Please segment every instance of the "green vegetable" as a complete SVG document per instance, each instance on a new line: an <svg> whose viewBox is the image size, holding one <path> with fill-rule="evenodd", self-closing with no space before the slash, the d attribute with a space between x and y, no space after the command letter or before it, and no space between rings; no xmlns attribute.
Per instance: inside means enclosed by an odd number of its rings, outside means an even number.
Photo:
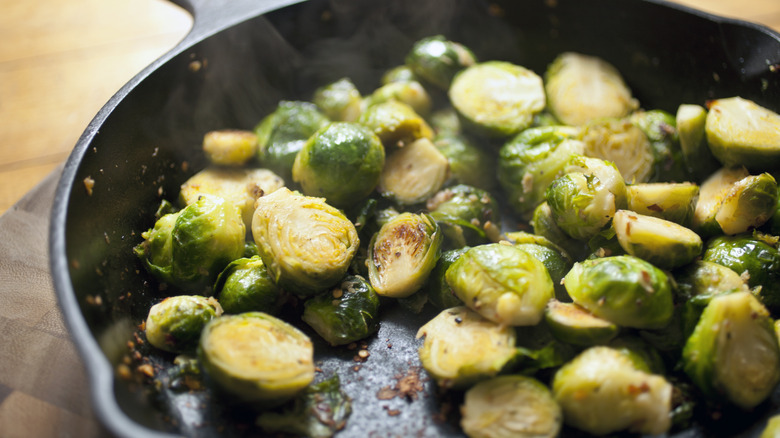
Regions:
<svg viewBox="0 0 780 438"><path fill-rule="evenodd" d="M368 282L360 276L346 276L340 284L329 291L311 298L305 301L302 319L331 345L345 345L365 338L377 330L379 321L379 297Z"/></svg>
<svg viewBox="0 0 780 438"><path fill-rule="evenodd" d="M152 228L142 233L141 236L144 240L133 248L133 252L142 262L147 271L154 277L162 282L169 283L173 283L172 271L173 243L172 232L178 218L180 212L163 214L155 223Z"/></svg>
<svg viewBox="0 0 780 438"><path fill-rule="evenodd" d="M403 64L395 67L391 68L384 73L381 78L380 83L383 85L398 81L415 81L419 79L408 65Z"/></svg>
<svg viewBox="0 0 780 438"><path fill-rule="evenodd" d="M251 311L260 311L271 314L276 314L284 302L287 295L273 282L260 256L256 255L248 258L242 258L232 261L220 274L214 286L214 291L225 313L236 314Z"/></svg>
<svg viewBox="0 0 780 438"><path fill-rule="evenodd" d="M423 118L412 107L405 103L393 99L371 105L365 109L357 121L364 125L377 135L388 150L398 147L402 147L419 139L424 138L429 140L433 139L433 130Z"/></svg>
<svg viewBox="0 0 780 438"><path fill-rule="evenodd" d="M548 302L545 312L545 321L551 333L560 341L579 346L591 346L606 343L619 334L619 327L613 323L594 315L582 307L574 303L566 303L553 299Z"/></svg>
<svg viewBox="0 0 780 438"><path fill-rule="evenodd" d="M550 276L554 286L556 298L563 301L571 301L561 281L565 275L571 268L573 264L573 260L569 254L562 248L545 237L525 232L511 232L506 234L506 238L516 247L526 252L541 261L547 270Z"/></svg>
<svg viewBox="0 0 780 438"><path fill-rule="evenodd" d="M664 110L637 111L631 114L628 119L642 130L650 142L654 155L654 168L651 177L651 181L670 182L681 182L688 181L690 177L681 146L675 117Z"/></svg>
<svg viewBox="0 0 780 438"><path fill-rule="evenodd" d="M772 438L777 437L780 433L780 414L771 416L759 437L760 438Z"/></svg>
<svg viewBox="0 0 780 438"><path fill-rule="evenodd" d="M574 239L563 231L556 222L549 204L545 201L540 204L534 211L530 224L533 229L533 233L543 237L562 248L575 259L583 258L587 253L587 247L585 243L579 240Z"/></svg>
<svg viewBox="0 0 780 438"><path fill-rule="evenodd" d="M650 183L627 185L627 209L641 214L667 220L687 227L691 226L695 209L699 196L699 185L687 182L680 183Z"/></svg>
<svg viewBox="0 0 780 438"><path fill-rule="evenodd" d="M429 199L426 205L430 215L441 227L445 237L445 244L453 248L498 241L501 227L500 209L497 201L489 192L466 185L456 185L456 186L444 189Z"/></svg>
<svg viewBox="0 0 780 438"><path fill-rule="evenodd" d="M470 49L459 43L448 40L443 35L436 35L419 40L415 43L406 57L406 64L416 76L421 78L439 88L445 90L449 87L452 80L456 73L463 69L472 65L476 62L476 58Z"/></svg>
<svg viewBox="0 0 780 438"><path fill-rule="evenodd" d="M438 134L434 139L434 145L447 160L449 165L449 176L444 186L464 184L486 190L492 190L496 184L496 176L493 168L495 161L495 157L485 149L476 144L463 134Z"/></svg>
<svg viewBox="0 0 780 438"><path fill-rule="evenodd" d="M219 130L207 132L204 136L202 146L205 154L210 162L216 165L233 166L239 166L243 165L256 156L257 146L257 136L253 131L231 130Z"/></svg>
<svg viewBox="0 0 780 438"><path fill-rule="evenodd" d="M218 303L212 298L197 296L181 295L167 298L151 307L145 322L145 332L148 342L155 347L169 352L180 353L194 351L197 347L201 332L206 324L213 319L219 317L222 311Z"/></svg>
<svg viewBox="0 0 780 438"><path fill-rule="evenodd" d="M621 247L629 254L643 259L659 267L667 269L675 268L688 264L701 254L703 246L702 239L693 231L676 223L655 217L643 215L626 210L618 210L614 215L612 225Z"/></svg>
<svg viewBox="0 0 780 438"><path fill-rule="evenodd" d="M312 101L330 120L337 121L354 122L358 120L362 110L362 97L359 91L354 84L349 78L342 78L334 82L318 88L313 94Z"/></svg>
<svg viewBox="0 0 780 438"><path fill-rule="evenodd" d="M463 305L463 303L453 292L450 286L447 284L445 275L448 268L471 247L462 247L443 252L430 275L428 281L423 290L427 291L428 301L438 310L442 310Z"/></svg>
<svg viewBox="0 0 780 438"><path fill-rule="evenodd" d="M213 382L224 391L242 401L264 405L278 405L292 398L306 388L314 378L313 346L309 338L295 327L279 319L261 312L249 312L236 315L227 315L213 320L203 329L198 348L198 356L203 368Z"/></svg>
<svg viewBox="0 0 780 438"><path fill-rule="evenodd" d="M448 178L448 160L426 137L408 144L389 153L384 167L381 173L377 189L380 193L402 205L416 204L425 201L439 191Z"/></svg>
<svg viewBox="0 0 780 438"><path fill-rule="evenodd" d="M710 150L707 141L705 129L707 111L703 106L692 104L680 104L676 114L676 122L682 154L688 172L696 182L700 182L721 167L720 163L715 159Z"/></svg>
<svg viewBox="0 0 780 438"><path fill-rule="evenodd" d="M656 159L653 147L646 135L639 127L627 119L599 119L584 125L579 138L585 144L584 155L599 158L614 163L626 182L633 184L649 182L654 173Z"/></svg>
<svg viewBox="0 0 780 438"><path fill-rule="evenodd" d="M381 86L365 99L363 103L366 107L391 100L395 100L408 105L418 114L424 117L430 114L432 106L432 101L431 97L423 86L417 80L408 80L406 81L394 81Z"/></svg>

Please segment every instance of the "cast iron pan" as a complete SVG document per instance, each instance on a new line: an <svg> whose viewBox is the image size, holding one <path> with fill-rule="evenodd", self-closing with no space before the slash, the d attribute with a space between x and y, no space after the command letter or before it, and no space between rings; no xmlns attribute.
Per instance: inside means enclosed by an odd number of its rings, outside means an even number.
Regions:
<svg viewBox="0 0 780 438"><path fill-rule="evenodd" d="M412 43L421 37L441 33L472 48L480 60L503 59L540 71L561 51L577 51L602 57L618 67L644 108L675 112L679 103L704 104L708 99L739 95L780 111L780 35L760 26L720 18L656 0L334 0L180 0L194 16L194 29L177 47L137 75L106 104L85 131L68 160L56 193L51 226L51 268L55 288L68 326L86 365L97 417L117 436L259 436L245 412L198 393L165 390L151 398L148 389L115 377L115 368L127 351L126 343L150 306L163 295L132 254L131 248L141 240L140 234L153 224L155 211L162 199L175 200L180 183L206 164L198 150L205 131L227 128L250 129L282 99L309 99L315 87L348 75L364 93L374 88L385 69L400 64ZM353 363L354 351L316 346L323 377L338 374L347 393L353 398L353 413L341 437L388 436L461 436L457 424L457 395L440 394L419 368L415 331L431 314L416 315L388 305L378 334L369 340L370 359L364 363ZM699 423L675 435L682 437L727 436L757 436L768 415L780 411L780 394L750 413L737 413ZM377 400L377 391L409 373L419 373L424 389L414 397ZM156 365L168 363L170 356L150 356ZM91 193L85 188L84 179L95 180Z"/></svg>

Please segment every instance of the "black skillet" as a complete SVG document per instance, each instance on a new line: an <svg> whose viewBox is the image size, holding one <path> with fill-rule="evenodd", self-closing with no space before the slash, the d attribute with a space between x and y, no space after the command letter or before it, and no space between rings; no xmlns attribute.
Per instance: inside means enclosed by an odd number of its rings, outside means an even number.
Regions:
<svg viewBox="0 0 780 438"><path fill-rule="evenodd" d="M55 288L69 329L87 367L96 414L109 430L119 436L261 436L244 413L218 399L167 390L151 398L145 389L115 377L115 367L125 353L134 325L143 319L150 304L161 298L156 282L145 274L130 250L153 223L155 210L162 199L175 199L180 183L205 164L198 150L204 132L228 127L250 129L282 99L309 99L315 87L346 75L363 91L373 90L385 69L400 64L413 41L425 36L441 33L472 48L481 60L504 59L542 72L555 55L563 51L577 51L603 57L619 69L644 108L675 111L679 103L704 104L708 99L739 95L780 111L780 35L763 27L717 17L656 0L314 0L302 3L292 0L181 0L182 6L194 14L194 29L177 47L137 75L104 106L84 132L66 164L54 201L51 230L51 268ZM397 377L418 372L416 329L430 314L414 315L392 307L385 312L379 334L370 340L368 362L353 363L354 352L317 347L324 377L338 373L346 391L353 399L354 412L340 437L389 436L461 436L457 426L457 397L436 392L435 385L421 373L424 391L416 398L377 400L378 389L395 384ZM682 437L727 436L757 436L768 415L780 411L780 394L751 413L730 414L719 420L708 419L674 435ZM95 181L90 193L83 181ZM161 365L171 358L153 357Z"/></svg>

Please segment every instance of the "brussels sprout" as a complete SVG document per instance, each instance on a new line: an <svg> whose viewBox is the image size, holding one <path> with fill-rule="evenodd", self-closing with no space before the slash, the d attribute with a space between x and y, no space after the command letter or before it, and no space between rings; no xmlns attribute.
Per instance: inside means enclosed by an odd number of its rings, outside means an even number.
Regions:
<svg viewBox="0 0 780 438"><path fill-rule="evenodd" d="M362 108L362 97L359 91L354 84L349 78L341 78L341 79L316 89L312 98L312 102L331 120L335 121L356 122L361 114Z"/></svg>
<svg viewBox="0 0 780 438"><path fill-rule="evenodd" d="M780 183L778 186L778 200L773 214L761 228L768 233L776 236L780 235Z"/></svg>
<svg viewBox="0 0 780 438"><path fill-rule="evenodd" d="M428 119L430 125L433 129L436 136L457 136L462 134L462 129L460 119L456 110L451 106L447 105L447 106L434 110Z"/></svg>
<svg viewBox="0 0 780 438"><path fill-rule="evenodd" d="M492 190L496 184L496 177L493 168L496 159L484 149L477 146L467 136L455 134L445 134L436 136L433 143L440 153L447 159L449 166L449 178L443 185L465 184L485 190Z"/></svg>
<svg viewBox="0 0 780 438"><path fill-rule="evenodd" d="M478 383L467 391L461 409L461 427L469 438L528 438L557 437L562 425L563 419L561 409L546 386L534 378L518 375L508 375L497 377Z"/></svg>
<svg viewBox="0 0 780 438"><path fill-rule="evenodd" d="M358 234L353 224L346 218L342 212L327 204L324 199L296 194L285 187L258 199L252 226L253 237L258 246L262 259L275 283L301 296L311 296L332 286L344 276L359 246Z"/></svg>
<svg viewBox="0 0 780 438"><path fill-rule="evenodd" d="M134 254L143 262L144 266L149 273L160 281L168 283L173 283L172 271L173 257L173 236L172 232L178 218L179 212L162 215L155 223L152 229L145 231L141 235L144 240L139 244L133 248Z"/></svg>
<svg viewBox="0 0 780 438"><path fill-rule="evenodd" d="M218 130L207 132L204 136L202 147L206 156L210 162L216 165L233 166L240 166L245 164L256 155L257 147L257 136L253 131L233 130Z"/></svg>
<svg viewBox="0 0 780 438"><path fill-rule="evenodd" d="M506 193L509 203L517 214L524 218L528 219L537 205L544 201L545 192L553 180L563 174L573 155L582 155L584 148L583 143L574 139L579 131L575 128L564 126L527 128L502 146L499 152L498 169L498 179L501 186Z"/></svg>
<svg viewBox="0 0 780 438"><path fill-rule="evenodd" d="M683 370L706 396L729 402L744 409L752 409L768 397L780 380L780 348L769 311L749 292L738 292L714 297L706 307L693 333L685 344L682 355Z"/></svg>
<svg viewBox="0 0 780 438"><path fill-rule="evenodd" d="M280 404L292 398L312 382L315 370L311 340L302 332L282 320L261 312L248 312L237 315L225 315L208 323L202 331L198 347L198 357L204 370L214 383L228 394L246 402L268 405Z"/></svg>
<svg viewBox="0 0 780 438"><path fill-rule="evenodd" d="M151 307L145 323L145 332L148 342L155 347L172 353L182 353L195 350L204 326L211 320L220 316L222 312L219 304L212 298L197 296L182 295L167 298Z"/></svg>
<svg viewBox="0 0 780 438"><path fill-rule="evenodd" d="M672 316L674 307L671 281L664 272L644 260L628 255L620 255L587 260L575 264L571 270L564 278L564 284L573 301L598 316L624 327L647 328L659 328L664 326Z"/></svg>
<svg viewBox="0 0 780 438"><path fill-rule="evenodd" d="M445 275L448 268L467 251L471 248L469 247L463 247L451 250L443 251L436 265L430 274L429 279L423 290L427 291L428 301L438 310L442 310L463 305L463 303L454 293L451 287L447 284Z"/></svg>
<svg viewBox="0 0 780 438"><path fill-rule="evenodd" d="M357 121L366 126L378 136L386 148L402 147L419 139L424 138L429 140L433 138L433 130L423 118L408 104L393 99L367 107Z"/></svg>
<svg viewBox="0 0 780 438"><path fill-rule="evenodd" d="M418 78L409 66L405 64L401 64L386 71L382 76L380 80L381 85L385 85L393 82L402 81L418 81Z"/></svg>
<svg viewBox="0 0 780 438"><path fill-rule="evenodd" d="M573 427L595 435L602 435L625 430L631 432L655 435L667 433L671 426L670 414L672 405L673 387L664 377L652 374L637 368L636 363L623 352L613 348L602 346L595 346L587 349L556 372L552 384L552 394L562 409L565 423Z"/></svg>
<svg viewBox="0 0 780 438"><path fill-rule="evenodd" d="M372 334L378 329L379 315L379 297L368 282L364 278L357 276L346 276L341 283L329 291L309 299L305 301L302 319L331 345L343 345L363 339Z"/></svg>
<svg viewBox="0 0 780 438"><path fill-rule="evenodd" d="M441 254L442 235L439 227L429 215L405 212L394 217L382 226L369 245L369 279L372 286L379 295L397 298L409 297L424 285L437 262Z"/></svg>
<svg viewBox="0 0 780 438"><path fill-rule="evenodd" d="M680 143L680 138L676 126L676 117L662 110L651 110L647 111L638 111L631 114L628 119L642 130L650 142L654 155L654 168L651 177L651 181L670 182L682 182L690 179L690 175L687 169Z"/></svg>
<svg viewBox="0 0 780 438"><path fill-rule="evenodd" d="M695 181L700 182L720 168L720 164L711 153L706 137L705 128L707 111L703 106L692 104L681 104L678 108L676 115L676 122L682 154L688 172Z"/></svg>
<svg viewBox="0 0 780 438"><path fill-rule="evenodd" d="M619 208L616 204L615 196L598 177L578 172L570 172L552 181L545 194L545 198L555 222L561 230L571 237L578 240L586 240L594 236L608 224L612 217Z"/></svg>
<svg viewBox="0 0 780 438"><path fill-rule="evenodd" d="M627 193L625 180L614 163L597 158L589 157L581 155L573 155L565 170L567 172L579 172L597 177L602 185L610 192L614 195L616 208L621 209L627 207Z"/></svg>
<svg viewBox="0 0 780 438"><path fill-rule="evenodd" d="M650 181L654 173L655 157L653 147L644 132L636 125L625 119L602 119L583 125L579 139L585 144L584 155L594 157L613 162L627 183L642 183Z"/></svg>
<svg viewBox="0 0 780 438"><path fill-rule="evenodd" d="M732 235L742 233L762 225L771 217L775 210L778 200L778 188L776 180L769 174L750 175L744 167L721 168L701 184L699 199L695 208L693 225L696 230L705 235L715 235L723 233Z"/></svg>
<svg viewBox="0 0 780 438"><path fill-rule="evenodd" d="M498 203L489 192L466 185L459 185L442 190L428 200L426 205L430 215L441 227L445 237L445 243L454 248L491 242L497 242L499 238L501 225L500 210Z"/></svg>
<svg viewBox="0 0 780 438"><path fill-rule="evenodd" d="M780 309L780 251L778 251L777 241L765 240L751 234L744 234L733 236L720 236L709 241L706 245L702 259L728 267L745 278L750 288L760 288L758 295L764 305L775 311Z"/></svg>
<svg viewBox="0 0 780 438"><path fill-rule="evenodd" d="M697 260L674 273L677 292L680 296L681 301L688 302L698 297L705 297L709 300L713 296L732 291L749 291L746 280L733 270L715 262L704 260Z"/></svg>
<svg viewBox="0 0 780 438"><path fill-rule="evenodd" d="M385 162L385 151L380 139L368 129L356 123L346 122L334 122L312 135L296 156L292 170L293 180L300 183L305 195L324 197L329 204L341 208L347 207L368 196L377 185Z"/></svg>
<svg viewBox="0 0 780 438"><path fill-rule="evenodd" d="M588 248L582 241L574 239L564 232L557 224L551 210L549 204L545 201L540 204L534 211L530 224L533 229L533 233L545 238L564 249L574 259L582 259L587 253Z"/></svg>
<svg viewBox="0 0 780 438"><path fill-rule="evenodd" d="M424 201L439 191L448 177L449 164L447 159L428 139L422 138L391 152L388 156L377 187L378 191L385 196L403 205L417 204Z"/></svg>
<svg viewBox="0 0 780 438"><path fill-rule="evenodd" d="M574 303L565 303L554 299L549 301L545 310L545 321L551 333L560 341L579 346L591 346L606 343L619 334L619 327L613 323L594 315L582 307Z"/></svg>
<svg viewBox="0 0 780 438"><path fill-rule="evenodd" d="M565 301L571 301L561 281L565 275L571 268L573 264L573 260L569 254L562 248L545 237L524 232L511 232L506 234L506 238L516 247L528 253L542 262L549 274L553 283L555 291L555 296L558 300Z"/></svg>
<svg viewBox="0 0 780 438"><path fill-rule="evenodd" d="M519 326L536 324L542 319L547 302L554 297L554 290L551 278L544 265L536 258L522 250L510 245L497 243L477 246L470 249L449 267L445 275L448 283L457 297L468 306L486 318L500 324Z"/></svg>
<svg viewBox="0 0 780 438"><path fill-rule="evenodd" d="M648 183L627 185L627 209L645 215L664 219L688 227L692 225L695 208L699 195L699 186L689 182L681 183Z"/></svg>
<svg viewBox="0 0 780 438"><path fill-rule="evenodd" d="M759 438L774 438L780 435L780 413L769 418L766 425L759 436Z"/></svg>
<svg viewBox="0 0 780 438"><path fill-rule="evenodd" d="M252 311L260 311L271 314L277 314L285 299L285 294L272 280L261 258L257 255L247 258L241 258L233 261L220 273L214 287L214 291L225 313L234 314Z"/></svg>
<svg viewBox="0 0 780 438"><path fill-rule="evenodd" d="M490 61L473 65L460 72L454 79L448 92L450 100L466 124L465 126L479 133L500 137L515 135L532 124L535 115L544 109L546 100L542 79L532 71L521 66L502 61Z"/></svg>
<svg viewBox="0 0 780 438"><path fill-rule="evenodd" d="M638 107L638 101L634 99L619 73L611 64L600 58L572 52L566 52L559 55L547 68L544 78L549 109L562 123L569 125L582 125L592 120L603 118L619 118L625 116Z"/></svg>
<svg viewBox="0 0 780 438"><path fill-rule="evenodd" d="M179 200L184 206L196 203L201 195L208 194L222 197L237 206L240 210L246 228L250 228L256 199L262 195L270 193L285 185L285 181L271 170L258 168L232 169L213 167L207 167L191 177L180 186Z"/></svg>
<svg viewBox="0 0 780 438"><path fill-rule="evenodd" d="M171 268L172 281L176 286L200 294L210 294L205 288L212 286L219 273L232 261L243 256L245 245L246 229L239 210L236 206L220 197L209 195L202 195L199 200L181 210L172 229Z"/></svg>
<svg viewBox="0 0 780 438"><path fill-rule="evenodd" d="M345 394L341 387L338 375L334 376L307 387L284 408L282 412L264 411L257 417L256 424L262 428L265 433L284 433L312 438L329 438L346 426L346 422L352 411L351 399Z"/></svg>
<svg viewBox="0 0 780 438"><path fill-rule="evenodd" d="M291 181L293 161L307 139L318 130L331 122L313 103L300 101L281 101L273 112L261 120L254 129L258 139L258 156L260 163L282 177L286 181Z"/></svg>
<svg viewBox="0 0 780 438"><path fill-rule="evenodd" d="M443 90L448 89L453 78L459 71L476 63L476 58L470 49L459 43L448 40L443 35L436 35L419 40L415 43L406 57L406 65L413 71L415 75Z"/></svg>
<svg viewBox="0 0 780 438"><path fill-rule="evenodd" d="M363 101L363 105L367 107L391 100L395 100L408 105L418 114L424 117L430 114L432 106L432 101L431 97L422 85L418 81L412 80L406 81L394 81L384 85L377 89Z"/></svg>
<svg viewBox="0 0 780 438"><path fill-rule="evenodd" d="M712 154L725 166L742 165L753 171L770 171L780 167L780 115L749 100L738 97L731 98L719 99L709 102L709 111L707 115L705 128L707 140Z"/></svg>
<svg viewBox="0 0 780 438"><path fill-rule="evenodd" d="M417 338L425 337L423 344L419 350L419 356L423 367L437 382L441 388L461 388L497 375L508 365L516 354L515 343L516 338L514 327L497 324L487 319L465 306L460 306L443 311L421 327L417 333Z"/></svg>
<svg viewBox="0 0 780 438"><path fill-rule="evenodd" d="M606 346L617 350L624 354L633 362L636 369L650 373L664 375L665 373L665 366L661 356L654 346L649 343L644 339L629 332L628 334L624 333L608 342Z"/></svg>
<svg viewBox="0 0 780 438"><path fill-rule="evenodd" d="M682 266L691 262L700 255L703 247L702 239L692 230L670 221L625 210L618 210L614 215L612 224L621 247L629 254L643 259L661 268L668 269Z"/></svg>

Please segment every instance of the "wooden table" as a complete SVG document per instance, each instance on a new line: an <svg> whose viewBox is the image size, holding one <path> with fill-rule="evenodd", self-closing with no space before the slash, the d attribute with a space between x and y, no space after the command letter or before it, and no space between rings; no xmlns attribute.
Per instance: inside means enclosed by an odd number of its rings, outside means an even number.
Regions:
<svg viewBox="0 0 780 438"><path fill-rule="evenodd" d="M89 121L110 96L135 74L177 43L188 31L192 19L182 9L163 0L0 0L0 98L0 215L0 246L0 377L0 437L100 436L106 434L92 414L83 367L64 325L55 300L48 271L48 217L53 190L59 169ZM717 14L758 22L780 31L780 0L677 0L681 3ZM59 380L58 368L72 368L67 381ZM27 237L23 242L6 238L18 232ZM34 194L21 198L35 186Z"/></svg>

